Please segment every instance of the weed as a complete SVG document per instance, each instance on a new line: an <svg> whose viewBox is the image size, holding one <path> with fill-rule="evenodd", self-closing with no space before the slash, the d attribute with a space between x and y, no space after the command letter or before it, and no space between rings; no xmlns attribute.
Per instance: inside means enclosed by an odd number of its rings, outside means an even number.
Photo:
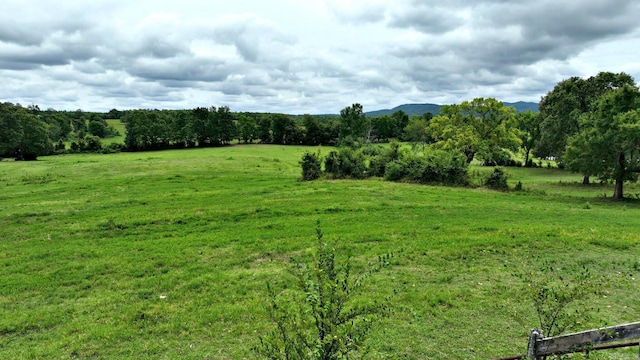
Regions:
<svg viewBox="0 0 640 360"><path fill-rule="evenodd" d="M293 261L292 273L296 279L297 294L293 294L289 304L299 303L299 306L287 306L282 299L286 293L277 294L271 286L267 284L269 302L267 309L270 318L276 328L264 336L259 337L260 345L254 349L259 356L270 359L314 359L325 360L349 358L348 354L359 350L374 321L390 311L386 303L376 302L363 305L354 302L354 296L358 295L367 278L374 273L389 265L390 255L380 257L375 265L362 273L354 276L351 272L352 266L349 258L343 265L336 264L336 245L324 242L319 223L316 230L317 240L316 252L313 263L309 266Z"/></svg>

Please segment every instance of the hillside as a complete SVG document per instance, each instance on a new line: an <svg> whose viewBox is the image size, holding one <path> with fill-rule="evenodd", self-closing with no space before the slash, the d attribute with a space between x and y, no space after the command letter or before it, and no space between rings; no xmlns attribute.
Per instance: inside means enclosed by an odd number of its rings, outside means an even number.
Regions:
<svg viewBox="0 0 640 360"><path fill-rule="evenodd" d="M430 111L434 115L438 114L442 105L428 103L423 104L406 104L395 107L391 109L385 109L368 112L367 111L366 116L373 117L385 115L390 115L397 111L402 110L410 116L415 115L422 115ZM505 105L515 107L516 111L520 112L528 110L538 111L538 103L518 101L519 102L511 103L505 102Z"/></svg>

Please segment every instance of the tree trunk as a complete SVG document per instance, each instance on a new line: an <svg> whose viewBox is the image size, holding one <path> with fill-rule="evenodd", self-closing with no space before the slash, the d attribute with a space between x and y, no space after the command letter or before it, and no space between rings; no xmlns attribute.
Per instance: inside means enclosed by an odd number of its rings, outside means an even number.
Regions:
<svg viewBox="0 0 640 360"><path fill-rule="evenodd" d="M625 155L622 151L618 158L618 171L616 171L616 180L614 193L612 198L619 199L623 199L623 188L625 168Z"/></svg>
<svg viewBox="0 0 640 360"><path fill-rule="evenodd" d="M528 148L527 147L526 153L524 166L526 167L528 166L529 158L530 149Z"/></svg>
<svg viewBox="0 0 640 360"><path fill-rule="evenodd" d="M475 156L475 152L467 152L466 154L465 152L467 164L470 164L473 160Z"/></svg>
<svg viewBox="0 0 640 360"><path fill-rule="evenodd" d="M623 199L623 180L619 179L616 179L615 188L613 196L613 198L618 199Z"/></svg>
<svg viewBox="0 0 640 360"><path fill-rule="evenodd" d="M583 178L583 185L589 185L590 183L590 179L589 175L585 175Z"/></svg>

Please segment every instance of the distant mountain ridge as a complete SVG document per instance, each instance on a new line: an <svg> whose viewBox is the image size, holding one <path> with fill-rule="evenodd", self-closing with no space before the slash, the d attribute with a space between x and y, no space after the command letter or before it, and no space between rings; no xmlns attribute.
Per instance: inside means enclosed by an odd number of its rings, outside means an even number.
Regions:
<svg viewBox="0 0 640 360"><path fill-rule="evenodd" d="M420 116L430 111L434 115L438 114L442 105L428 103L423 104L406 104L395 107L391 109L385 109L368 112L365 113L369 117L374 117L386 115L390 115L397 111L401 110L410 116L415 115ZM513 106L517 112L521 112L529 110L534 111L538 111L538 103L519 101L514 103L505 102L505 106Z"/></svg>

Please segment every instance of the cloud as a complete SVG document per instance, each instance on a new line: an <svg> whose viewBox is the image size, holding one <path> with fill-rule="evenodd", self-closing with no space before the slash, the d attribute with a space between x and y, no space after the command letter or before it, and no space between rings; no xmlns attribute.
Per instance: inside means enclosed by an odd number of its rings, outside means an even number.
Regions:
<svg viewBox="0 0 640 360"><path fill-rule="evenodd" d="M389 21L390 27L403 28L411 28L427 34L442 34L453 30L465 24L464 20L457 12L455 8L446 8L419 4L416 8L408 8L394 14Z"/></svg>
<svg viewBox="0 0 640 360"><path fill-rule="evenodd" d="M636 18L640 11L640 2L629 0L538 1L464 0L325 0L312 3L288 0L200 3L179 3L162 0L103 1L6 0L0 3L0 76L3 80L0 100L71 108L105 109L134 106L174 108L229 104L233 110L334 113L353 102L362 102L368 109L387 108L406 102L457 102L479 96L495 96L505 100L537 100L560 80L570 76L588 76L601 71L629 71L640 76L635 46L640 40L640 28Z"/></svg>
<svg viewBox="0 0 640 360"><path fill-rule="evenodd" d="M380 22L385 19L386 10L390 2L377 0L326 0L326 5L330 13L334 15L338 19L343 22L356 24Z"/></svg>

